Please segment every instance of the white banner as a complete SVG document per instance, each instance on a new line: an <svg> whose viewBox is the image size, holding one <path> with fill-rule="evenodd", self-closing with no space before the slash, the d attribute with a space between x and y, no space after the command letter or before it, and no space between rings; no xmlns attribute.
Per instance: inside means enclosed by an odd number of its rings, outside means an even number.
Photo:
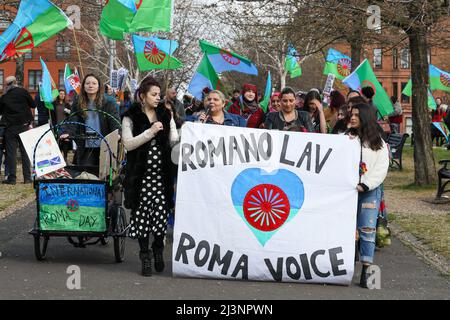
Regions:
<svg viewBox="0 0 450 320"><path fill-rule="evenodd" d="M36 149L38 141L46 131L50 129L49 123L19 134L21 140L26 151L31 164L33 167L33 155L36 147L34 166L37 178L38 177L65 167L66 164L60 150L52 131L48 131L40 141Z"/></svg>
<svg viewBox="0 0 450 320"><path fill-rule="evenodd" d="M354 270L357 194L356 187L359 175L360 148L358 142L346 136L264 130L189 123L183 125L177 189L176 213L173 249L173 274L177 276L248 280L350 284Z"/></svg>

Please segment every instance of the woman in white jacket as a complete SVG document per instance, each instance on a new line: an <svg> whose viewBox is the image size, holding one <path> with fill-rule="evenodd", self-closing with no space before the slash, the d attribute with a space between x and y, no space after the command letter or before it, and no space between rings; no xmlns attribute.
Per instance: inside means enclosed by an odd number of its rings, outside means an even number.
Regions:
<svg viewBox="0 0 450 320"><path fill-rule="evenodd" d="M360 179L359 183L356 187L359 193L358 200L357 226L359 234L359 248L360 260L363 265L360 283L360 286L367 288L367 280L369 275L366 270L373 262L375 247L377 218L381 200L381 189L380 187L387 175L389 164L389 155L387 146L380 135L377 126L377 121L371 107L365 104L357 104L352 107L351 113L349 135L357 137L361 143Z"/></svg>

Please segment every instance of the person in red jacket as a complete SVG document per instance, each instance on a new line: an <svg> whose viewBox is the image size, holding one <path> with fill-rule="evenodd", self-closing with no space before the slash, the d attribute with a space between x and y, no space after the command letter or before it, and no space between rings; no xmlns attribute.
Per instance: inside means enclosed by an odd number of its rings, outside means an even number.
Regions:
<svg viewBox="0 0 450 320"><path fill-rule="evenodd" d="M259 105L257 87L251 84L244 84L242 89L240 98L231 105L227 112L234 114L239 115L245 118L247 122L247 127L252 128L260 128L264 120L264 112Z"/></svg>

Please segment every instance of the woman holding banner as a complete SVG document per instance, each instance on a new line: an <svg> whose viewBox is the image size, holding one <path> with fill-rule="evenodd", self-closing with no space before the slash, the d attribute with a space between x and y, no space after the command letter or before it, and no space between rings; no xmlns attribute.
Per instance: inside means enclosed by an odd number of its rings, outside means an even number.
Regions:
<svg viewBox="0 0 450 320"><path fill-rule="evenodd" d="M176 124L170 110L166 107L165 103L160 103L160 84L152 77L147 77L141 82L136 95L138 99L124 115L122 123L122 139L127 152L126 178L124 183L125 207L131 209L131 221L130 238L138 239L140 248L140 257L142 264L142 276L152 276L152 263L151 259L152 253L149 247L150 234L154 239L152 246L156 272L162 272L165 266L163 258L164 238L166 234L169 210L173 207L173 176L171 156L171 147L179 140Z"/></svg>
<svg viewBox="0 0 450 320"><path fill-rule="evenodd" d="M368 276L369 276L368 269L373 262L375 248L377 219L382 195L381 185L386 177L389 166L389 154L388 149L378 130L377 120L372 108L366 104L358 104L353 106L351 111L350 126L348 133L351 137L355 137L361 142L360 179L359 183L356 187L358 191L357 227L359 234L359 258L363 265L360 282L361 287L367 288Z"/></svg>
<svg viewBox="0 0 450 320"><path fill-rule="evenodd" d="M313 132L313 127L310 116L307 112L298 110L296 108L296 98L295 93L292 88L286 87L280 93L281 111L268 113L264 124L264 128L270 130L298 131L303 132Z"/></svg>
<svg viewBox="0 0 450 320"><path fill-rule="evenodd" d="M208 95L206 101L206 112L201 114L198 118L200 122L204 123L220 125L231 126L246 127L246 122L244 118L238 115L233 114L229 113L224 110L226 103L226 99L223 93L217 90L212 90Z"/></svg>

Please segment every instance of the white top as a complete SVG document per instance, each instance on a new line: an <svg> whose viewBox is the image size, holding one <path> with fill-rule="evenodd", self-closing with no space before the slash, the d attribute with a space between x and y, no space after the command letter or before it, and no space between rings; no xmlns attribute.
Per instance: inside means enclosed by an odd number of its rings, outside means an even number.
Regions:
<svg viewBox="0 0 450 320"><path fill-rule="evenodd" d="M150 129L148 129L139 135L133 138L133 124L131 118L125 116L122 121L122 140L126 150L130 151L134 150L153 139L155 136ZM170 126L169 141L172 148L179 140L179 137L175 122L173 117L170 122Z"/></svg>
<svg viewBox="0 0 450 320"><path fill-rule="evenodd" d="M387 145L383 140L382 148L376 151L364 146L362 148L362 160L366 165L367 171L361 178L361 183L365 184L369 188L369 192L370 191L375 189L382 184L386 177L388 172L389 166L389 153Z"/></svg>

